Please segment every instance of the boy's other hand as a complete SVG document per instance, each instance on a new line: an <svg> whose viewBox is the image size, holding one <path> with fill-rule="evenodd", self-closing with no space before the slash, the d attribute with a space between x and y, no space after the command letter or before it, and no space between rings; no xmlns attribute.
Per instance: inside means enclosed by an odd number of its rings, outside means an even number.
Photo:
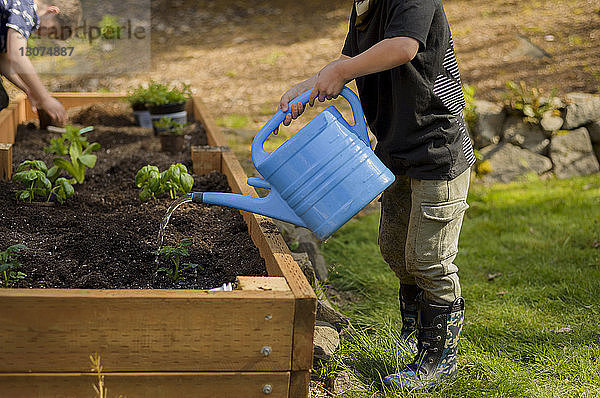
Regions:
<svg viewBox="0 0 600 398"><path fill-rule="evenodd" d="M44 110L52 119L55 124L59 127L63 126L66 122L67 116L66 111L62 104L59 101L52 97L48 97L37 106Z"/></svg>
<svg viewBox="0 0 600 398"><path fill-rule="evenodd" d="M342 66L346 60L342 59L331 62L321 70L317 76L317 80L314 86L309 99L309 105L314 106L315 99L318 98L320 102L337 98L344 86L349 80L344 77Z"/></svg>
<svg viewBox="0 0 600 398"><path fill-rule="evenodd" d="M284 112L288 112L291 104L291 112L287 114L283 122L284 125L287 126L291 124L292 119L296 119L302 114L304 110L304 106L301 102L290 104L288 103L307 90L305 82L303 82L286 91L281 98L278 110L282 110ZM278 134L280 128L278 128L273 131L273 134Z"/></svg>

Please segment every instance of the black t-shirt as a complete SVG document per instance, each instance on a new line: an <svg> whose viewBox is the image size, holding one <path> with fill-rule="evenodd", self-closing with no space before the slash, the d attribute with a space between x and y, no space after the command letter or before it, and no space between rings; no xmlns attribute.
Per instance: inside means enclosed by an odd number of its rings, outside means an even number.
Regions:
<svg viewBox="0 0 600 398"><path fill-rule="evenodd" d="M420 179L453 179L475 163L472 146L464 125L462 114L465 104L449 26L440 0L379 0L374 9L370 10L366 26L359 30L355 27L356 11L354 6L350 20L350 27L342 53L351 57L358 55L384 39L403 36L416 39L419 43L419 51L411 62L389 70L357 78L356 82L367 121L378 142L375 152L395 174Z"/></svg>

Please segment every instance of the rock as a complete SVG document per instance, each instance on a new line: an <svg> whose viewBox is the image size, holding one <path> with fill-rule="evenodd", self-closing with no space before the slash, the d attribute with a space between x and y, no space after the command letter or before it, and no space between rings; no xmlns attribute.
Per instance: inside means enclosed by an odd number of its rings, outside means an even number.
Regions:
<svg viewBox="0 0 600 398"><path fill-rule="evenodd" d="M554 165L554 172L558 178L568 178L576 176L593 174L600 171L600 166L594 153L590 137L586 128L582 127L564 134L553 137L550 147L550 156Z"/></svg>
<svg viewBox="0 0 600 398"><path fill-rule="evenodd" d="M327 300L318 300L317 307L316 320L326 322L334 326L339 333L343 329L349 325L349 320L346 316L335 310Z"/></svg>
<svg viewBox="0 0 600 398"><path fill-rule="evenodd" d="M586 126L587 129L590 136L591 142L594 144L600 144L600 120L591 123Z"/></svg>
<svg viewBox="0 0 600 398"><path fill-rule="evenodd" d="M524 122L520 116L512 116L506 119L504 126L504 133L503 137L504 141L528 150L535 153L540 154L545 153L550 142L546 137L542 130L538 125L534 125Z"/></svg>
<svg viewBox="0 0 600 398"><path fill-rule="evenodd" d="M477 120L472 132L476 147L480 148L492 144L496 144L499 142L506 115L503 109L500 105L491 102L480 100L476 100L474 103L477 116Z"/></svg>
<svg viewBox="0 0 600 398"><path fill-rule="evenodd" d="M349 392L355 393L360 391L367 392L367 388L365 387L351 370L347 369L343 369L335 378L333 384L333 390L337 396L344 393Z"/></svg>
<svg viewBox="0 0 600 398"><path fill-rule="evenodd" d="M509 143L504 142L497 145L491 145L481 149L482 161L487 161L489 165L490 169L489 173L482 177L483 181L488 182L501 182L506 183L526 174L533 172L541 174L552 169L552 163L549 158L518 147Z"/></svg>
<svg viewBox="0 0 600 398"><path fill-rule="evenodd" d="M315 360L321 360L326 361L330 359L339 346L340 341L338 332L332 325L325 322L317 321L315 328L313 343L314 347L313 355Z"/></svg>
<svg viewBox="0 0 600 398"><path fill-rule="evenodd" d="M322 282L326 281L328 277L328 267L323 256L321 255L317 238L313 235L311 231L305 228L297 227L290 236L291 242L297 242L297 248L293 251L298 252L305 252L308 254L317 278Z"/></svg>
<svg viewBox="0 0 600 398"><path fill-rule="evenodd" d="M570 104L566 106L565 117L565 121L562 127L563 129L570 130L580 127L593 121L600 120L600 96L591 94L581 93L569 93L566 97Z"/></svg>
<svg viewBox="0 0 600 398"><path fill-rule="evenodd" d="M290 238L294 233L294 232L297 227L294 225L290 223L279 220L273 219L273 222L276 224L280 231L286 243L290 244L291 242Z"/></svg>
<svg viewBox="0 0 600 398"><path fill-rule="evenodd" d="M556 116L553 111L546 111L544 114L540 123L543 129L547 132L554 132L560 130L564 122L564 121L560 116Z"/></svg>
<svg viewBox="0 0 600 398"><path fill-rule="evenodd" d="M314 270L311 262L307 253L292 253L293 259L297 262L311 286L314 286L316 278Z"/></svg>

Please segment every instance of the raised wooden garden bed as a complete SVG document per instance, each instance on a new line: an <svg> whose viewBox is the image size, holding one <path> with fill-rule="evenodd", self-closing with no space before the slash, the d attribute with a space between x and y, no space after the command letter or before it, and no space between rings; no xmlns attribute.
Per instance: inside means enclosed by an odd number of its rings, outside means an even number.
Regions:
<svg viewBox="0 0 600 398"><path fill-rule="evenodd" d="M265 262L269 277L239 277L239 290L228 292L212 292L200 290L126 290L46 289L0 289L0 332L4 339L0 354L0 397L74 397L93 396L92 384L97 380L90 370L89 356L93 353L101 354L109 396L146 397L307 397L313 353L312 339L315 321L316 297L280 235L266 217L242 212L252 238ZM192 157L197 174L215 169L225 174L233 192L256 196L255 189L246 185L246 175L232 152L192 148ZM12 151L17 125L35 117L26 98L22 95L8 108L0 112L0 179L9 179L12 172ZM206 112L199 98L194 98L189 104L189 114L205 126L209 145L216 147L226 145L225 139ZM67 108L101 102L113 102L123 96L117 94L61 93L55 95Z"/></svg>

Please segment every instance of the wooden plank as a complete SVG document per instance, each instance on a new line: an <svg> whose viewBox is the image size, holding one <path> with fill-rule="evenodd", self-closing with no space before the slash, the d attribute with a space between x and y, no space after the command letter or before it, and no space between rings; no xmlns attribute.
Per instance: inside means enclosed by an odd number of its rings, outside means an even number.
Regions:
<svg viewBox="0 0 600 398"><path fill-rule="evenodd" d="M193 104L193 115L196 121L200 121L203 125L207 133L208 144L212 146L227 146L227 142L225 138L209 113L206 106L203 102L200 97L195 96L192 98Z"/></svg>
<svg viewBox="0 0 600 398"><path fill-rule="evenodd" d="M219 147L214 147L192 146L191 149L191 154L193 165L193 170L194 174L199 175L207 174L213 171L222 171L222 158L223 148Z"/></svg>
<svg viewBox="0 0 600 398"><path fill-rule="evenodd" d="M292 361L292 370L304 370L312 368L313 352L313 337L316 318L316 296L303 273L292 257L288 247L279 233L273 233L268 230L272 223L268 217L245 212L241 212L247 222L251 236L261 255L265 260L266 267L270 276L284 276L296 299L295 305L294 334ZM233 154L229 153L223 153L223 172L227 177L233 192L254 196L258 196L254 189L246 184L244 179L246 176L241 166Z"/></svg>
<svg viewBox="0 0 600 398"><path fill-rule="evenodd" d="M119 291L19 289L0 289L3 346L0 364L0 372L84 372L89 369L88 356L95 352L101 353L105 368L117 371L286 371L291 368L294 298L290 292L272 291L197 292L157 291ZM272 347L270 355L264 356L260 350L266 346Z"/></svg>
<svg viewBox="0 0 600 398"><path fill-rule="evenodd" d="M284 277L257 277L237 276L238 285L241 290L249 290L272 291L282 291L286 292L290 291L289 287Z"/></svg>
<svg viewBox="0 0 600 398"><path fill-rule="evenodd" d="M289 398L308 398L310 391L310 371L306 370L301 371L295 371L291 372Z"/></svg>
<svg viewBox="0 0 600 398"><path fill-rule="evenodd" d="M104 373L104 381L109 397L146 398L180 398L185 397L204 398L225 397L262 398L266 396L280 398L288 397L290 374L286 372L234 373ZM98 381L97 376L89 373L83 374L0 374L0 396L14 398L76 398L96 396L93 387ZM271 387L271 393L266 395L264 391L267 385Z"/></svg>
<svg viewBox="0 0 600 398"><path fill-rule="evenodd" d="M15 132L13 122L13 110L9 108L4 108L0 113L0 143L6 143L13 144L15 141Z"/></svg>
<svg viewBox="0 0 600 398"><path fill-rule="evenodd" d="M51 93L52 96L62 103L65 108L68 109L75 107L90 105L100 103L117 102L125 98L127 94L121 93L99 93L65 92L60 92L58 93Z"/></svg>
<svg viewBox="0 0 600 398"><path fill-rule="evenodd" d="M7 181L11 180L12 176L12 144L6 144L0 143L0 180Z"/></svg>

